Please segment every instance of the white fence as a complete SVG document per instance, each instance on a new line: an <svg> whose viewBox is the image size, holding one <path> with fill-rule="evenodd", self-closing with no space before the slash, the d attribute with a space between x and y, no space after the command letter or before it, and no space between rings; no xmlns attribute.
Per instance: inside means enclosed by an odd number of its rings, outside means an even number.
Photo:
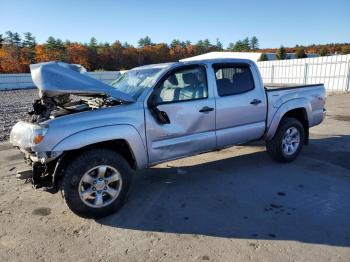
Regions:
<svg viewBox="0 0 350 262"><path fill-rule="evenodd" d="M15 89L32 88L36 87L32 81L30 73L22 73L20 74L0 74L0 90ZM89 75L103 82L108 84L109 83L116 79L119 75L119 71L104 71L102 72L89 72Z"/></svg>
<svg viewBox="0 0 350 262"><path fill-rule="evenodd" d="M258 62L258 66L264 82L265 83L306 84L311 84L324 83L328 92L345 92L350 91L350 55L338 55L336 56L329 56L313 58L295 59ZM30 74L0 74L0 90L9 89L30 88L34 87ZM107 83L109 83L115 79L119 75L118 71L107 71L105 72L90 72L89 74L95 78Z"/></svg>
<svg viewBox="0 0 350 262"><path fill-rule="evenodd" d="M258 62L257 64L263 79L264 83L271 83L302 84L311 84L324 83L325 86L328 92L343 92L350 91L350 55L337 55L335 56L328 56L313 58L282 60Z"/></svg>

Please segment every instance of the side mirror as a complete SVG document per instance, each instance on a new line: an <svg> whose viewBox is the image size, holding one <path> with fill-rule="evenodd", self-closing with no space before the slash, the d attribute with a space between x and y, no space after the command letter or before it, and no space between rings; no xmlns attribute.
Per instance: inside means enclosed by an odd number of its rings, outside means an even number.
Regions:
<svg viewBox="0 0 350 262"><path fill-rule="evenodd" d="M165 111L160 111L157 106L157 103L156 98L157 98L156 94L153 93L150 98L148 104L150 110L152 114L155 118L159 124L170 124L170 120L168 116Z"/></svg>

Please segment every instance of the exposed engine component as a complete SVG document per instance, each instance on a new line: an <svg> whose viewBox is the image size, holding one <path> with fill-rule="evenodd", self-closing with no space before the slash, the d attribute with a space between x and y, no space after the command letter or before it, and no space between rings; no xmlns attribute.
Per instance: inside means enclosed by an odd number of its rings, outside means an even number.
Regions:
<svg viewBox="0 0 350 262"><path fill-rule="evenodd" d="M54 118L65 115L99 108L109 106L118 105L123 102L104 97L84 98L73 100L69 94L63 94L53 97L41 96L41 98L34 101L33 104L33 110L27 113L32 116L32 123L39 123L49 119Z"/></svg>
<svg viewBox="0 0 350 262"><path fill-rule="evenodd" d="M41 96L41 98L34 101L33 106L33 110L28 113L32 116L32 122L41 122L49 118L52 111L56 110L56 109L59 105L63 106L67 103L70 102L69 95L70 94L64 94L54 97L49 97Z"/></svg>
<svg viewBox="0 0 350 262"><path fill-rule="evenodd" d="M109 106L121 104L123 102L134 102L134 98L128 94L119 91L111 86L104 83L87 75L85 68L79 65L69 64L58 62L45 62L47 63L32 64L30 68L33 81L39 90L39 99L35 100L33 104L33 110L29 113L32 117L32 123L39 123L49 119L65 115L94 109Z"/></svg>

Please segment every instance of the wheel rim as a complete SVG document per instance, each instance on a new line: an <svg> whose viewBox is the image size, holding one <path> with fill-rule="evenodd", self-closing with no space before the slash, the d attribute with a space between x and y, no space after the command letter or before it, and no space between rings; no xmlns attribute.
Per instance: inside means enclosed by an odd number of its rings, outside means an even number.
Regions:
<svg viewBox="0 0 350 262"><path fill-rule="evenodd" d="M284 134L282 142L282 150L284 154L288 156L292 155L297 152L298 149L300 144L300 133L298 129L294 127L289 127Z"/></svg>
<svg viewBox="0 0 350 262"><path fill-rule="evenodd" d="M80 181L79 186L79 195L81 200L87 205L94 208L99 208L104 207L110 204L119 196L122 186L122 181L120 173L113 167L108 165L98 165L84 173Z"/></svg>

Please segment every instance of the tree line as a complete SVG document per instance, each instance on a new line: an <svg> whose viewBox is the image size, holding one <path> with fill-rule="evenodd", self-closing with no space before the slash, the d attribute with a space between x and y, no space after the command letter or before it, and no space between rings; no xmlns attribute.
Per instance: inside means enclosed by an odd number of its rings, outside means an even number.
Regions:
<svg viewBox="0 0 350 262"><path fill-rule="evenodd" d="M35 63L51 61L61 61L69 63L80 64L90 71L103 70L123 70L146 64L176 61L181 59L214 51L235 51L240 52L244 51L253 52L276 52L278 59L287 59L286 53L292 51L297 52L297 57L302 57L312 50L317 50L318 46L287 48L282 47L279 49L259 49L259 41L257 37L249 37L230 43L225 49L218 38L213 44L209 39L200 40L196 43L175 39L170 43L154 43L148 35L140 39L137 46L133 46L127 42L122 43L119 39L112 43L99 43L96 38L92 37L88 43L72 42L68 40L63 40L50 36L45 43L38 44L32 33L28 32L21 35L16 32L8 31L0 35L0 73L14 73L29 72L29 65ZM321 48L324 55L329 54L345 46L345 50L339 50L344 53L350 53L349 44L334 44L326 49ZM264 61L264 54L260 59Z"/></svg>
<svg viewBox="0 0 350 262"><path fill-rule="evenodd" d="M194 44L189 41L181 41L175 38L170 44L164 43L153 43L150 37L147 36L140 39L137 47L125 42L123 43L117 40L112 43L98 43L97 39L92 37L88 43L72 42L68 40L64 41L60 39L50 36L44 44L37 44L35 37L29 32L24 33L22 36L16 32L7 31L5 34L0 34L0 72L4 73L25 72L29 72L29 65L35 63L50 61L61 61L70 63L81 64L89 71L104 70L120 70L129 69L140 65L173 61L214 51L224 51L223 45L218 38L214 44L207 39L201 40ZM238 41L235 43L230 43L228 49L233 51L252 50L257 50L259 45L257 37L253 37Z"/></svg>
<svg viewBox="0 0 350 262"><path fill-rule="evenodd" d="M307 58L307 53L317 54L321 56L336 55L341 54L345 55L346 54L350 54L350 43L336 43L338 44L331 43L333 44L317 45L313 44L306 47L297 45L291 48L287 48L283 46L277 49L264 49L259 51L262 53L258 61L267 61L268 57L266 53L276 53L276 60L283 60L292 58L288 53L294 53L296 59L303 58Z"/></svg>

